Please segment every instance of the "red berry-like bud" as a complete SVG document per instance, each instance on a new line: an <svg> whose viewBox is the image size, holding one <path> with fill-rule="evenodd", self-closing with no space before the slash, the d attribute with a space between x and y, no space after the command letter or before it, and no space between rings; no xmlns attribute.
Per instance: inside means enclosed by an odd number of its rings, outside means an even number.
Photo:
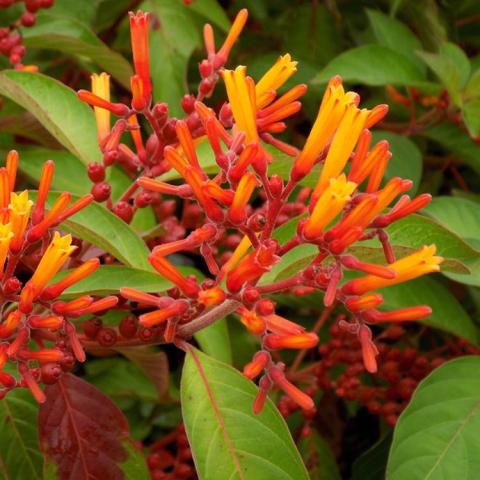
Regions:
<svg viewBox="0 0 480 480"><path fill-rule="evenodd" d="M283 179L278 175L273 174L270 178L269 181L269 185L271 193L274 198L278 198L281 194L283 190Z"/></svg>
<svg viewBox="0 0 480 480"><path fill-rule="evenodd" d="M263 299L256 303L255 310L258 315L265 316L273 314L275 311L275 304L272 300L268 299Z"/></svg>
<svg viewBox="0 0 480 480"><path fill-rule="evenodd" d="M128 339L132 338L136 335L138 327L138 323L136 317L133 315L128 315L122 319L119 325L119 332L121 336Z"/></svg>
<svg viewBox="0 0 480 480"><path fill-rule="evenodd" d="M43 365L42 365L40 370L41 374L41 379L43 383L48 385L53 384L57 382L62 373L62 369L59 364L55 363L48 363Z"/></svg>
<svg viewBox="0 0 480 480"><path fill-rule="evenodd" d="M36 21L36 15L30 12L26 12L21 16L20 20L21 24L25 27L30 27L34 25Z"/></svg>
<svg viewBox="0 0 480 480"><path fill-rule="evenodd" d="M259 232L263 230L266 224L266 219L264 215L258 212L257 212L248 219L247 223L247 227L255 232Z"/></svg>
<svg viewBox="0 0 480 480"><path fill-rule="evenodd" d="M108 328L101 328L96 337L96 339L100 345L105 346L111 346L115 344L117 342L118 336L115 330L112 328L106 327Z"/></svg>
<svg viewBox="0 0 480 480"><path fill-rule="evenodd" d="M68 372L72 369L75 364L75 358L73 355L69 354L64 354L63 360L62 361L60 365L63 372Z"/></svg>
<svg viewBox="0 0 480 480"><path fill-rule="evenodd" d="M101 183L97 183L92 187L91 192L97 202L102 202L107 200L110 196L111 192L111 188L109 184L105 182L99 182Z"/></svg>
<svg viewBox="0 0 480 480"><path fill-rule="evenodd" d="M39 0L24 0L25 8L26 8L28 12L34 13L38 11L41 7L41 4Z"/></svg>
<svg viewBox="0 0 480 480"><path fill-rule="evenodd" d="M119 201L113 208L113 212L126 223L130 223L132 219L134 212L133 207L127 202L123 201Z"/></svg>
<svg viewBox="0 0 480 480"><path fill-rule="evenodd" d="M152 112L160 127L164 126L168 118L168 105L165 103L156 103L153 108Z"/></svg>
<svg viewBox="0 0 480 480"><path fill-rule="evenodd" d="M201 81L199 86L199 90L204 96L208 96L211 94L216 82L215 81L215 80L208 78L206 78Z"/></svg>
<svg viewBox="0 0 480 480"><path fill-rule="evenodd" d="M195 109L195 101L196 101L194 96L190 94L186 94L182 99L181 101L181 105L183 110L186 114L191 114Z"/></svg>
<svg viewBox="0 0 480 480"><path fill-rule="evenodd" d="M91 181L95 183L97 183L102 182L105 178L105 168L102 164L98 163L89 163L87 169L88 176Z"/></svg>
<svg viewBox="0 0 480 480"><path fill-rule="evenodd" d="M251 305L257 302L260 298L260 294L258 290L256 288L252 287L246 287L242 294L242 300L245 304L250 305Z"/></svg>
<svg viewBox="0 0 480 480"><path fill-rule="evenodd" d="M83 323L82 328L83 327L84 334L89 338L94 339L97 335L102 327L103 323L101 319L97 318L90 318L90 319Z"/></svg>
<svg viewBox="0 0 480 480"><path fill-rule="evenodd" d="M5 281L3 288L4 295L8 295L16 293L20 288L21 288L22 284L16 277L10 277L9 279Z"/></svg>
<svg viewBox="0 0 480 480"><path fill-rule="evenodd" d="M135 206L139 208L144 208L151 204L154 199L154 195L151 192L147 191L141 191L140 193L136 195L135 200Z"/></svg>
<svg viewBox="0 0 480 480"><path fill-rule="evenodd" d="M104 160L104 164L105 166L109 166L116 162L117 161L119 157L119 153L115 150L111 150L109 151L104 153L103 160Z"/></svg>
<svg viewBox="0 0 480 480"><path fill-rule="evenodd" d="M202 78L206 78L210 76L213 72L214 68L213 69L213 64L207 60L203 60L199 65L199 71Z"/></svg>

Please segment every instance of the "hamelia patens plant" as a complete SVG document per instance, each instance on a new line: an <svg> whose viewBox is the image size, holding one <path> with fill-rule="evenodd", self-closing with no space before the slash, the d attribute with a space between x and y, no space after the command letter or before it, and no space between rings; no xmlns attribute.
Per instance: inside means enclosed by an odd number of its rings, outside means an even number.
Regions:
<svg viewBox="0 0 480 480"><path fill-rule="evenodd" d="M236 313L246 328L260 339L261 348L243 372L251 380L261 375L254 411L259 412L271 387L279 387L305 410L315 408L312 399L286 378L284 363L275 360L275 350L313 348L318 342L317 335L277 314L272 294L287 292L303 295L318 290L323 292L325 308L342 303L351 314L350 322L340 322L339 327L358 337L367 371L376 372L378 351L372 339L371 324L417 320L431 314L428 306L409 306L395 311L379 311L383 298L376 290L437 271L443 258L436 256L435 245L423 246L417 252L396 260L384 228L430 203L430 195L423 194L411 199L406 193L413 183L398 177L383 180L390 154L386 140L372 145L370 128L383 119L389 109L383 104L372 109L360 108L360 96L344 89L340 77L330 79L313 126L301 150L275 137L287 128L285 121L301 109L299 98L306 92L306 85L297 85L280 95L278 91L297 70L289 54L282 56L257 82L247 75L247 67L225 68L229 53L246 22L247 11L240 11L222 47L216 51L212 28L207 24L203 32L208 57L198 65L202 79L196 96L186 95L182 102L185 119L170 118L167 104L152 102L152 89L149 72L148 13L129 14L135 73L131 78L132 98L130 105L110 102L109 75L92 75L92 92L78 91L78 97L95 107L103 164L90 164L88 173L94 184L91 192L97 201L107 201L107 206L128 223L138 209L152 204L157 211L175 196L190 214L169 242L154 240L149 260L158 273L176 285L165 294L153 295L123 287L120 292L132 308L145 311L138 317L143 337L153 334L186 350L191 335L229 314ZM310 244L317 248L315 257L284 278L263 278L292 251L301 249ZM184 276L167 256L180 252L200 253L211 276L200 283L195 276ZM112 202L104 170L114 164L122 166L133 182L116 203ZM354 244L377 237L384 250L385 265L365 261L348 251ZM286 181L278 175L268 173L276 150L291 158L290 172ZM196 148L208 141L217 165L213 177L200 163ZM226 88L227 100L217 112L205 103L221 78ZM275 228L288 221L292 227L290 239L279 243ZM184 183L169 183L156 178L174 168ZM302 188L302 181L308 175L317 176L315 188ZM225 238L236 238L234 251L225 253ZM121 139L129 131L135 146L134 152ZM343 281L346 271L361 272L360 277ZM146 138L140 133L144 118L151 129ZM120 117L110 129L110 114Z"/></svg>

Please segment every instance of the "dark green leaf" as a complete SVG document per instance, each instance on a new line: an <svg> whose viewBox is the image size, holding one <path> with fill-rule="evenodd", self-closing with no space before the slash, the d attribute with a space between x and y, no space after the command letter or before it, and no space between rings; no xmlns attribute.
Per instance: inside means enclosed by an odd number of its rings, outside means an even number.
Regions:
<svg viewBox="0 0 480 480"><path fill-rule="evenodd" d="M19 151L20 157L19 168L29 179L34 184L38 185L38 183L43 164L48 160L53 160L55 163L55 172L51 186L52 190L66 191L79 196L90 192L92 184L87 175L87 171L85 165L73 155L70 152L39 149L29 149Z"/></svg>
<svg viewBox="0 0 480 480"><path fill-rule="evenodd" d="M0 401L0 478L7 480L12 479L27 479L38 480L42 479L43 457L39 449L36 424L38 405L28 390L17 389L8 393L6 397Z"/></svg>
<svg viewBox="0 0 480 480"><path fill-rule="evenodd" d="M256 417L252 411L252 403L256 394L256 387L233 368L210 357L190 347L182 374L181 389L183 418L199 477L204 480L224 480L229 478L295 480L309 479L307 473L285 423L272 402L268 399L263 412Z"/></svg>
<svg viewBox="0 0 480 480"><path fill-rule="evenodd" d="M419 70L425 73L425 66L415 54L415 51L421 49L421 44L419 40L405 24L392 17L385 15L380 10L367 9L367 14L375 36L379 44L389 48L406 57L416 65Z"/></svg>
<svg viewBox="0 0 480 480"><path fill-rule="evenodd" d="M478 433L480 429L480 379L478 375L480 364L480 357L463 357L446 363L435 370L419 384L409 404L398 420L395 430L387 467L387 479L392 480L419 480L448 479L477 480L480 469L480 458L478 454Z"/></svg>
<svg viewBox="0 0 480 480"><path fill-rule="evenodd" d="M230 27L230 22L228 17L225 11L219 4L217 0L203 0L201 1L192 2L188 7L188 9L194 11L202 17L203 22L207 21L212 23L219 28L227 33Z"/></svg>
<svg viewBox="0 0 480 480"><path fill-rule="evenodd" d="M344 52L332 60L314 79L313 83L326 83L332 77L337 74L341 76L345 82L357 82L372 86L382 86L387 84L402 85L410 85L421 83L424 79L423 75L420 69L406 57L385 46L377 45L365 45Z"/></svg>
<svg viewBox="0 0 480 480"><path fill-rule="evenodd" d="M392 440L392 434L387 434L378 442L356 459L352 467L352 480L364 480L368 478L370 480L385 480L385 473L389 450Z"/></svg>
<svg viewBox="0 0 480 480"><path fill-rule="evenodd" d="M473 98L475 99L468 100L463 103L462 112L464 121L469 133L473 137L477 137L480 133L480 98Z"/></svg>
<svg viewBox="0 0 480 480"><path fill-rule="evenodd" d="M328 443L313 429L309 435L300 439L299 444L299 449L309 473L311 480L340 480L340 475L335 458Z"/></svg>
<svg viewBox="0 0 480 480"><path fill-rule="evenodd" d="M124 441L123 445L128 455L127 460L121 464L119 466L122 471L124 475L125 480L133 480L148 479L150 475L144 456L130 441Z"/></svg>
<svg viewBox="0 0 480 480"><path fill-rule="evenodd" d="M37 48L57 51L78 56L87 57L100 68L110 74L126 88L130 89L130 77L133 73L130 63L118 53L112 50L100 40L88 26L76 19L43 12L38 17L36 25L23 31L24 44L30 48Z"/></svg>
<svg viewBox="0 0 480 480"><path fill-rule="evenodd" d="M101 161L101 154L98 146L96 124L92 110L84 103L78 99L74 91L60 82L42 74L23 71L2 71L0 75L0 92L23 107L35 116L39 121L56 139L85 164L96 161Z"/></svg>

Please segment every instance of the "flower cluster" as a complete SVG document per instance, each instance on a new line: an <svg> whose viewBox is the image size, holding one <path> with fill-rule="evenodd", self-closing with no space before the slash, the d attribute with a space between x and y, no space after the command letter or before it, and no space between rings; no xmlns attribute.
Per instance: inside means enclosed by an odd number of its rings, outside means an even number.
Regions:
<svg viewBox="0 0 480 480"><path fill-rule="evenodd" d="M86 195L69 205L72 196L68 192L61 193L47 210L47 198L55 168L53 161L47 161L43 166L35 202L31 199L32 195L27 189L18 194L14 191L18 162L18 154L12 150L7 157L5 167L0 168L0 294L2 309L2 320L0 324L0 398L12 389L21 386L29 388L38 402L44 402L45 396L37 383L49 384L56 381L63 372L72 368L75 359L85 361L85 353L76 334L72 320L78 316L108 309L117 303L118 298L114 296L97 300L87 295L65 302L58 299L64 291L96 270L100 261L94 258L82 264L73 258L77 249L70 235L61 235L56 228L64 221L92 202L92 195ZM61 278L53 278L69 261L72 268ZM18 380L11 370L10 364L16 365L19 375Z"/></svg>
<svg viewBox="0 0 480 480"><path fill-rule="evenodd" d="M186 115L184 119L169 118L166 104L152 102L152 87L149 72L148 13L130 14L132 46L135 71L132 81L132 104L111 103L107 75L93 76L93 92L82 90L77 95L95 108L100 143L104 156L104 165L90 165L89 174L95 185L92 192L97 200L109 200L109 187L104 180L104 169L113 163L121 164L133 179L132 185L111 209L128 222L137 208L149 205L156 199L178 198L185 207L195 205L197 213L193 222L173 241L154 240L149 260L158 273L175 285L167 294L156 295L125 288L120 292L133 308L146 311L138 317L143 328L155 328L167 342L176 342L179 346L195 332L230 313L235 313L250 332L258 337L261 348L244 370L246 377L253 379L262 374L254 410L261 411L270 388L277 386L306 411L314 408L313 400L289 381L276 350L312 348L318 343L317 335L280 316L270 295L281 292L307 294L317 290L323 292L325 307L341 304L351 313L351 321L342 326L358 338L362 348L363 363L369 372L377 371L377 349L372 339L371 324L417 320L430 315L430 309L425 306L415 306L388 312L378 310L384 300L378 290L438 270L442 261L433 245L425 246L408 256L397 260L385 229L394 222L421 209L430 201L430 195L423 194L412 199L406 194L413 182L398 177L384 179L390 154L386 140L373 144L370 128L383 119L389 109L384 104L371 109L361 108L359 94L345 90L340 77L334 77L328 84L316 118L303 147L299 149L275 137L287 128L285 121L301 109L300 99L307 89L306 85L296 85L286 91L279 91L296 71L298 65L288 54L280 57L258 81L247 75L244 65L229 71L225 66L229 53L248 16L243 9L238 15L222 47L216 52L212 28L206 25L204 35L208 58L200 64L201 82L197 96L187 95L181 103ZM211 276L200 284L195 276L187 276L167 257L181 252L200 253ZM290 275L264 277L275 268L281 267L286 255L295 250L300 253L306 245L314 246L316 255ZM383 250L386 264L364 262L348 250L357 242L377 237ZM278 241L275 226L285 221L284 208L292 201L302 207L291 214L292 234L287 240ZM220 76L223 80L228 100L216 111L205 104ZM206 171L198 155L198 147L207 142L215 159L217 172ZM276 151L291 157L290 172L284 177L270 172L276 161ZM220 263L218 254L224 239L233 235L238 237L234 251ZM144 147L137 115L143 115L152 129ZM178 184L156 178L172 168L182 180ZM136 153L119 141L127 130L132 135ZM302 188L306 176L316 179L313 189ZM345 271L357 272L357 278L344 280ZM120 117L110 129L110 113Z"/></svg>
<svg viewBox="0 0 480 480"><path fill-rule="evenodd" d="M8 58L11 65L17 69L24 69L32 71L36 71L36 67L32 65L24 66L21 62L26 52L26 48L22 43L22 39L20 31L20 27L32 27L36 22L36 14L40 9L53 7L54 0L23 0L25 10L21 15L18 20L7 27L0 27L0 54ZM7 8L11 6L15 3L21 3L17 0L0 0L0 8Z"/></svg>

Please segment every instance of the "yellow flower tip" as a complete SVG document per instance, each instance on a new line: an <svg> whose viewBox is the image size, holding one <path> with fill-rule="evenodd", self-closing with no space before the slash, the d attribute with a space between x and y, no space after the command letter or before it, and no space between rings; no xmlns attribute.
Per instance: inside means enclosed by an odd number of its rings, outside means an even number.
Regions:
<svg viewBox="0 0 480 480"><path fill-rule="evenodd" d="M310 217L305 223L304 234L307 239L313 239L318 237L322 234L323 230L343 209L346 203L351 199L351 195L357 187L356 183L347 180L345 174L341 174L338 178L330 179L328 186L323 192L317 201Z"/></svg>
<svg viewBox="0 0 480 480"><path fill-rule="evenodd" d="M8 223L4 224L0 224L0 243L2 243L6 241L9 241L13 236L12 228L12 224L11 223Z"/></svg>
<svg viewBox="0 0 480 480"><path fill-rule="evenodd" d="M25 190L19 194L12 191L10 201L10 209L19 215L24 215L29 214L30 210L33 205L32 201L28 199L28 190Z"/></svg>
<svg viewBox="0 0 480 480"><path fill-rule="evenodd" d="M110 102L110 77L111 76L104 72L100 74L91 74L91 81L92 93L105 100ZM94 107L95 114L99 139L101 141L107 136L110 131L111 124L110 120L111 116L110 111L99 107Z"/></svg>

